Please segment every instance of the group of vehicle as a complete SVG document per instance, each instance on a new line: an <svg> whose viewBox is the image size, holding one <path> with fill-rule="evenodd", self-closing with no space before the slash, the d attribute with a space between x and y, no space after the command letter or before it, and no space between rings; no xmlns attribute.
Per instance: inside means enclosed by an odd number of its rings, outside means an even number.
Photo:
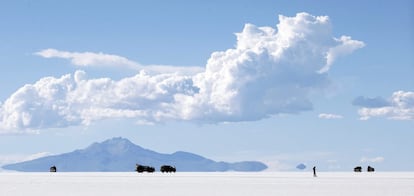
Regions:
<svg viewBox="0 0 414 196"><path fill-rule="evenodd" d="M155 168L154 167L142 165L136 164L136 168L135 171L137 171L139 173L147 172L150 173L155 172ZM168 165L163 165L160 167L160 171L163 173L165 172L167 173L176 172L176 168L172 166Z"/></svg>
<svg viewBox="0 0 414 196"><path fill-rule="evenodd" d="M360 166L358 166L354 168L354 172L362 172L362 167ZM374 172L375 170L373 167L369 166L367 168L367 172Z"/></svg>

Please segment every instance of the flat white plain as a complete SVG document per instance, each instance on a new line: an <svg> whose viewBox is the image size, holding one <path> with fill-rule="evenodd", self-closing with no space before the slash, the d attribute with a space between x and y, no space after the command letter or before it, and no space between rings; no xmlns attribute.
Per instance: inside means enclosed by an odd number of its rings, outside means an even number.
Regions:
<svg viewBox="0 0 414 196"><path fill-rule="evenodd" d="M414 172L386 172L364 173L342 172L319 172L317 178L313 177L311 172L265 172L255 173L219 172L215 173L179 172L171 174L155 173L145 173L141 174L133 172L115 173L45 173L5 173L0 173L0 195L10 196L31 195L53 196L58 195L74 195L78 196L103 195L116 195L175 196L210 196L214 195L229 196L267 196L274 195L305 196L327 195L331 196L340 195L383 196L414 196Z"/></svg>

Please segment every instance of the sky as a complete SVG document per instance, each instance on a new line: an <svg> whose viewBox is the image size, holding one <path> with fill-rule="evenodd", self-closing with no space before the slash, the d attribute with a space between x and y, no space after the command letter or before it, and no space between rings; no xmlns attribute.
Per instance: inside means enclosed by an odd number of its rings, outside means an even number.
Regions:
<svg viewBox="0 0 414 196"><path fill-rule="evenodd" d="M296 164L303 163L310 168L315 165L322 171L351 171L355 165L372 166L381 171L413 171L414 104L414 3L410 1L276 1L160 1L78 1L22 0L18 1L0 1L0 145L0 165L44 156L68 152L114 137L124 137L143 147L164 153L172 153L180 150L196 153L215 160L224 161L258 160L267 164L270 171L295 171Z"/></svg>

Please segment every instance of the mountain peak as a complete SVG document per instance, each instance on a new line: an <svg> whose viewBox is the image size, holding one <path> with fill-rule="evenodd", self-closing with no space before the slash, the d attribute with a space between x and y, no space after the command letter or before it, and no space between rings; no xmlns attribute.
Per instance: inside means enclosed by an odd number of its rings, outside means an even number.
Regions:
<svg viewBox="0 0 414 196"><path fill-rule="evenodd" d="M113 144L117 144L132 145L130 144L134 145L131 141L125 138L119 137L114 137L110 139L108 139L102 142L102 144L109 144L109 145Z"/></svg>
<svg viewBox="0 0 414 196"><path fill-rule="evenodd" d="M90 152L99 153L104 153L104 152L108 153L112 155L121 155L127 153L129 149L136 148L142 148L129 141L128 139L120 137L115 137L104 141L100 143L94 143L84 150L86 150Z"/></svg>

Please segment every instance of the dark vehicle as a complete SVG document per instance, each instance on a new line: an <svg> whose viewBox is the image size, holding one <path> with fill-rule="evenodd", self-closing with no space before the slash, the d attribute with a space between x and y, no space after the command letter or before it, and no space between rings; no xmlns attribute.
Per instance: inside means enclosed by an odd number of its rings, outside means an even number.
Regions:
<svg viewBox="0 0 414 196"><path fill-rule="evenodd" d="M57 170L56 166L52 166L51 168L50 166L50 172L57 172Z"/></svg>
<svg viewBox="0 0 414 196"><path fill-rule="evenodd" d="M135 171L138 171L136 172L141 173L146 172L151 173L155 171L155 168L150 166L147 166L136 164L136 168Z"/></svg>
<svg viewBox="0 0 414 196"><path fill-rule="evenodd" d="M369 166L368 165L367 171L370 172L374 172L375 170L373 167Z"/></svg>
<svg viewBox="0 0 414 196"><path fill-rule="evenodd" d="M176 168L172 166L168 165L164 165L162 166L161 166L160 170L162 173L167 172L168 173L172 172L176 172Z"/></svg>
<svg viewBox="0 0 414 196"><path fill-rule="evenodd" d="M362 167L360 166L358 166L354 168L354 172L362 172Z"/></svg>

